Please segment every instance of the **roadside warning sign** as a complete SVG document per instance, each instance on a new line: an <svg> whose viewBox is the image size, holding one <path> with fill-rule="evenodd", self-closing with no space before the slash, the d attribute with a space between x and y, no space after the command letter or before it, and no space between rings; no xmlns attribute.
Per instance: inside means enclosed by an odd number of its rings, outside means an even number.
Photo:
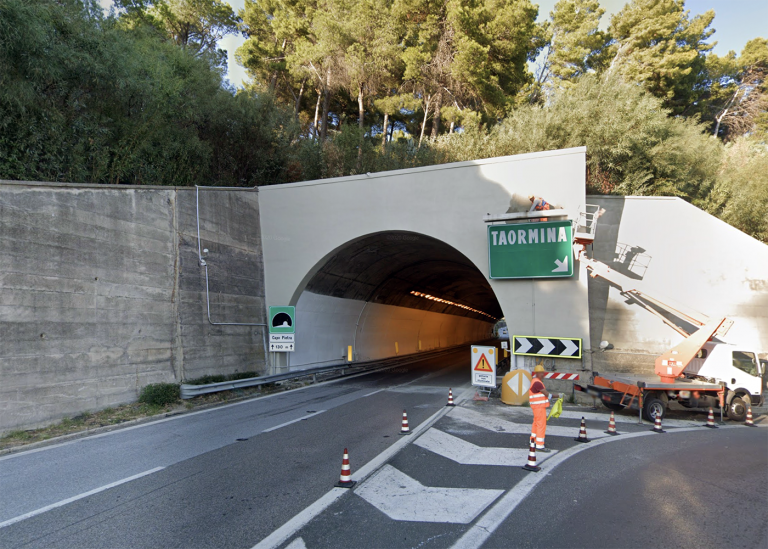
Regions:
<svg viewBox="0 0 768 549"><path fill-rule="evenodd" d="M496 348L484 346L471 346L471 365L472 385L483 387L496 387Z"/></svg>
<svg viewBox="0 0 768 549"><path fill-rule="evenodd" d="M474 369L475 371L488 372L493 372L493 369L486 358L484 352L481 356Z"/></svg>

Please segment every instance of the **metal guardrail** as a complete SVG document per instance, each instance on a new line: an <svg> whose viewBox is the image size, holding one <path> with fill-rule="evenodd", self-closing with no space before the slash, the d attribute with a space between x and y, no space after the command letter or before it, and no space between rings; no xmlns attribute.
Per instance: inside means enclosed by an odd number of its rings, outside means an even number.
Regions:
<svg viewBox="0 0 768 549"><path fill-rule="evenodd" d="M263 385L283 381L302 378L311 376L315 383L317 375L341 370L341 376L346 375L346 370L354 370L355 372L383 370L422 360L431 356L435 356L461 348L466 346L462 345L433 351L426 351L394 358L325 366L265 376L213 383L203 385L181 384L181 399L188 399L205 394L223 391Z"/></svg>

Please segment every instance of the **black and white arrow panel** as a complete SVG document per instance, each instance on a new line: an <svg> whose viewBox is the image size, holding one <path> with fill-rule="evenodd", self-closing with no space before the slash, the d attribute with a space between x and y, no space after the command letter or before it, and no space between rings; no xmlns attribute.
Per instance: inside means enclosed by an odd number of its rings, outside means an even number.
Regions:
<svg viewBox="0 0 768 549"><path fill-rule="evenodd" d="M572 358L581 358L581 345L582 343L580 338L558 338L546 337L524 336L515 335L513 338L513 354L518 355L538 356Z"/></svg>

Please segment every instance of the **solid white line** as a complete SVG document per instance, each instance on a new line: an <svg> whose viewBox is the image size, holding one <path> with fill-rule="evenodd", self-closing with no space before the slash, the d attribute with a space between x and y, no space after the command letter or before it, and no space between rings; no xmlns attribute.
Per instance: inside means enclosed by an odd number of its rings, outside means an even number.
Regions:
<svg viewBox="0 0 768 549"><path fill-rule="evenodd" d="M272 549L278 547L343 495L350 490L346 488L333 488L328 492L253 547L253 549ZM418 438L413 436L404 437L381 453L356 472L351 475L352 480L360 482L380 467L388 460L405 446ZM417 435L427 429L450 410L450 407L445 407L432 415L424 422L412 430L412 435Z"/></svg>
<svg viewBox="0 0 768 549"><path fill-rule="evenodd" d="M533 473L526 476L522 481L518 483L490 509L453 545L450 549L478 549L509 516L522 501L530 494L537 484L544 480L548 475L541 475ZM568 459L582 451L605 444L637 437L656 435L652 432L637 432L625 434L620 436L595 440L590 445L578 445L562 452L546 461L546 465L542 467L542 472L549 472ZM701 431L701 427L671 429L668 433L677 433L693 431Z"/></svg>
<svg viewBox="0 0 768 549"><path fill-rule="evenodd" d="M285 423L263 430L262 433L272 432L286 426L305 420L317 415L326 411L327 410L321 410L307 415Z"/></svg>
<svg viewBox="0 0 768 549"><path fill-rule="evenodd" d="M363 397L366 397L371 396L380 392L384 391L386 389L381 389L374 391L370 393L363 395Z"/></svg>
<svg viewBox="0 0 768 549"><path fill-rule="evenodd" d="M89 491L35 510L0 523L0 529L5 527L51 510L106 490L142 477L149 475L164 469L164 467L159 467L131 476L100 487Z"/></svg>

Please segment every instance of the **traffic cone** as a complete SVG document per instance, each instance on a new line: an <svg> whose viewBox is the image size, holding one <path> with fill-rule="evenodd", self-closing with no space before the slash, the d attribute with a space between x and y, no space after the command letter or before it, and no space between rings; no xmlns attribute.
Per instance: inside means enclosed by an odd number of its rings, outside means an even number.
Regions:
<svg viewBox="0 0 768 549"><path fill-rule="evenodd" d="M410 435L411 433L409 427L407 415L407 413L405 409L403 412L402 424L400 434L403 435Z"/></svg>
<svg viewBox="0 0 768 549"><path fill-rule="evenodd" d="M664 433L667 432L662 429L662 425L661 416L657 415L655 418L654 426L651 430L654 432L660 433Z"/></svg>
<svg viewBox="0 0 768 549"><path fill-rule="evenodd" d="M448 401L447 406L455 406L455 404L453 400L452 390L449 387Z"/></svg>
<svg viewBox="0 0 768 549"><path fill-rule="evenodd" d="M587 435L584 416L583 418L582 416L579 434L578 438L574 439L576 442L587 443L591 441L587 438Z"/></svg>
<svg viewBox="0 0 768 549"><path fill-rule="evenodd" d="M753 422L753 418L750 406L747 411L746 422L745 420L745 425L749 427L756 427L756 426Z"/></svg>
<svg viewBox="0 0 768 549"><path fill-rule="evenodd" d="M536 465L536 449L535 440L533 436L530 438L529 453L527 463L522 468L530 472L538 472L542 469Z"/></svg>
<svg viewBox="0 0 768 549"><path fill-rule="evenodd" d="M352 488L357 482L351 480L351 471L347 448L344 449L343 459L340 477L339 482L334 486L345 488Z"/></svg>
<svg viewBox="0 0 768 549"><path fill-rule="evenodd" d="M608 429L605 433L611 435L617 435L618 433L616 430L615 420L614 416L614 412L612 411L610 417Z"/></svg>
<svg viewBox="0 0 768 549"><path fill-rule="evenodd" d="M714 409L710 408L708 414L707 422L704 427L713 428L718 428L718 427L715 423L714 419L713 410Z"/></svg>

